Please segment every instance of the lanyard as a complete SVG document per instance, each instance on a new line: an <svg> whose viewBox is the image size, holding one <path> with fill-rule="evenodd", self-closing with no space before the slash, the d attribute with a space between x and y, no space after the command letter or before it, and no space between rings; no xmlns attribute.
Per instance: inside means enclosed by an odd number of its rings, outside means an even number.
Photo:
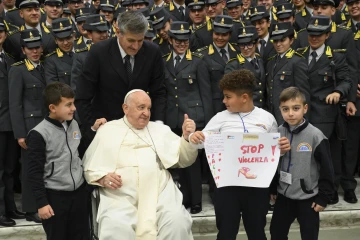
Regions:
<svg viewBox="0 0 360 240"><path fill-rule="evenodd" d="M289 152L288 151L289 155L289 161L287 169L288 174L289 173L291 162L291 148ZM293 138L293 133L291 133L290 143L290 147L291 146ZM284 169L284 159L282 162L282 169Z"/></svg>
<svg viewBox="0 0 360 240"><path fill-rule="evenodd" d="M243 125L244 133L248 133L248 131L245 126L243 119L245 117L252 113L253 109L252 111L242 117L239 112L238 114L241 120Z"/></svg>

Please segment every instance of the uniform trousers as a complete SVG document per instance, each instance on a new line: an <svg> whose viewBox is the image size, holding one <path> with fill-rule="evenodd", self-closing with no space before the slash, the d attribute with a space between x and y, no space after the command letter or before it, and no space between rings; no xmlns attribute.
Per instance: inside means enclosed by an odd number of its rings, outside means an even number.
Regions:
<svg viewBox="0 0 360 240"><path fill-rule="evenodd" d="M235 186L216 188L214 197L215 197L214 205L215 207L216 223L218 230L217 240L235 240L238 234L241 217L242 217L245 230L249 240L266 240L265 230L264 229L266 225L266 216L268 211L269 199L269 189L267 188L239 187Z"/></svg>
<svg viewBox="0 0 360 240"><path fill-rule="evenodd" d="M16 167L16 163L18 162L20 154L20 147L15 139L12 131L8 131L4 132L0 132L0 216L5 214L6 211L15 211L16 207L14 197L14 174Z"/></svg>
<svg viewBox="0 0 360 240"><path fill-rule="evenodd" d="M290 227L296 218L300 225L300 230L302 240L318 240L319 228L319 213L314 211L311 207L314 201L314 197L308 199L302 200L294 200L286 197L280 194L278 194L275 205L272 218L270 227L271 239L274 240L287 240Z"/></svg>
<svg viewBox="0 0 360 240"><path fill-rule="evenodd" d="M74 191L58 191L47 189L47 199L54 212L54 216L46 220L42 220L42 224L47 236L47 240L63 240L67 239L76 240L89 240L90 238L89 206L88 206L90 194L86 187L86 183L85 183Z"/></svg>

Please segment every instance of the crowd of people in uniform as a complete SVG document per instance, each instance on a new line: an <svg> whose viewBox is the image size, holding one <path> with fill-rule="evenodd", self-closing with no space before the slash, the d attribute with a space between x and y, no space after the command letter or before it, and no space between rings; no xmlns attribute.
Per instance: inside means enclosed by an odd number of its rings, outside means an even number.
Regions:
<svg viewBox="0 0 360 240"><path fill-rule="evenodd" d="M181 136L185 113L195 121L197 130L203 129L212 117L227 108L223 102L224 95L218 84L224 75L235 70L249 69L256 76L256 88L253 95L254 106L271 112L280 126L284 122L279 107L279 96L283 89L293 86L297 87L304 93L309 109L306 117L311 124L320 129L329 140L335 175L335 189L344 188L344 200L349 203L357 203L355 189L357 185L354 175L358 170L358 148L360 141L359 123L360 70L360 0L341 1L337 0L257 0L185 0L126 0L119 2L112 0L89 1L75 0L47 0L43 2L35 0L3 0L0 24L0 166L0 225L11 226L16 224L14 220L25 218L29 221L42 222L37 213L39 206L29 183L26 139L28 132L44 119L48 112L44 107L42 93L47 84L58 81L69 85L75 92L77 112L76 117L82 128L82 143L79 149L81 157L94 137L95 131L91 129L96 119L104 118L108 121L121 118L124 114L120 106L127 92L136 88L147 91L152 101L152 120L159 121L169 126L173 132ZM183 194L183 203L194 214L202 211L202 184L205 180L209 184L209 193L212 199L216 187L207 166L203 151L199 151L198 159L191 167L170 171ZM148 28L144 39L138 39L135 33L124 38L122 43L117 41L122 33L118 26L117 15L129 11L141 12L148 21ZM17 210L14 199L14 182L18 174L19 157L21 159L22 201L22 212ZM337 190L328 202L335 205L339 200ZM140 49L133 48L135 43Z"/></svg>

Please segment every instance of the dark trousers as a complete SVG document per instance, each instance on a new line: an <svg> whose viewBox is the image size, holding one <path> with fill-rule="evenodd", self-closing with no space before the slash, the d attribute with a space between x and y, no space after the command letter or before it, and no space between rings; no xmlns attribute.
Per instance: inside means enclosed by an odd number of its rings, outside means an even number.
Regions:
<svg viewBox="0 0 360 240"><path fill-rule="evenodd" d="M14 172L16 167L16 163L18 162L20 154L20 147L15 139L12 131L5 132L0 132L0 216L5 214L6 211L15 211L16 207L14 197Z"/></svg>
<svg viewBox="0 0 360 240"><path fill-rule="evenodd" d="M202 188L201 165L201 159L203 150L199 150L198 157L192 165L188 167L179 169L174 169L179 176L180 191L182 192L183 196L183 203L186 207L190 207L197 204L201 204L202 198ZM171 130L179 136L182 136L182 129L176 128Z"/></svg>
<svg viewBox="0 0 360 240"><path fill-rule="evenodd" d="M68 239L77 240L86 240L90 239L89 205L88 207L90 194L86 187L85 183L75 191L68 192L66 191L61 191L47 190L47 199L54 212L54 216L46 220L42 220L42 224L47 236L47 240L64 240Z"/></svg>
<svg viewBox="0 0 360 240"><path fill-rule="evenodd" d="M358 152L360 148L360 116L355 116L353 117L349 117L348 126L347 139L344 144L343 167L343 172L342 176L341 181L342 188L346 191L350 190L354 191L357 185L357 182L354 177L354 172L355 174L358 158Z"/></svg>
<svg viewBox="0 0 360 240"><path fill-rule="evenodd" d="M217 240L235 240L238 233L241 217L243 217L243 223L249 240L266 240L265 230L264 229L266 225L266 216L268 211L269 199L269 188L259 188L231 186L231 187L216 188L215 193L215 200L214 202L216 219L216 223L218 230Z"/></svg>
<svg viewBox="0 0 360 240"><path fill-rule="evenodd" d="M25 212L30 213L34 213L38 211L35 198L31 187L28 180L28 153L26 149L21 148L21 164L22 168L21 173L22 193L22 210Z"/></svg>
<svg viewBox="0 0 360 240"><path fill-rule="evenodd" d="M329 139L330 149L332 160L334 171L334 181L336 192L340 184L342 173L342 142L337 138L335 130L335 124L333 123L314 123L313 125L322 131L325 136Z"/></svg>
<svg viewBox="0 0 360 240"><path fill-rule="evenodd" d="M296 218L300 225L300 230L302 240L318 240L319 228L319 213L314 211L311 207L314 200L314 198L303 200L293 200L278 194L274 209L270 227L271 239L274 240L287 240L290 227Z"/></svg>

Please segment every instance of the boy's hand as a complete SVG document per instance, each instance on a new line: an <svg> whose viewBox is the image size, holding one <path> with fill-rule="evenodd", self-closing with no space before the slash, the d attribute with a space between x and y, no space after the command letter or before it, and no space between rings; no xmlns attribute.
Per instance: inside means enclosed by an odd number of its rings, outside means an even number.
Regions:
<svg viewBox="0 0 360 240"><path fill-rule="evenodd" d="M277 198L277 195L275 195L271 194L270 196L270 200L273 202L275 202Z"/></svg>
<svg viewBox="0 0 360 240"><path fill-rule="evenodd" d="M190 141L195 144L197 144L201 143L205 141L205 136L201 131L197 131L191 135Z"/></svg>
<svg viewBox="0 0 360 240"><path fill-rule="evenodd" d="M116 174L117 173L108 173L108 174L99 180L97 182L101 184L103 186L110 189L115 190L121 187L122 185L122 183L121 176Z"/></svg>
<svg viewBox="0 0 360 240"><path fill-rule="evenodd" d="M41 219L48 219L52 217L53 215L54 217L54 212L50 205L47 205L39 209L38 210L38 214Z"/></svg>
<svg viewBox="0 0 360 240"><path fill-rule="evenodd" d="M92 127L93 130L96 131L99 129L97 128L101 128L99 127L103 125L108 121L104 118L99 118L101 119L97 119Z"/></svg>
<svg viewBox="0 0 360 240"><path fill-rule="evenodd" d="M330 94L326 97L326 103L329 104L337 104L339 101L341 96L340 93L336 92L334 92Z"/></svg>
<svg viewBox="0 0 360 240"><path fill-rule="evenodd" d="M315 203L316 202L313 202L311 208L313 208L315 212L320 212L324 210L326 208L321 206L320 205Z"/></svg>
<svg viewBox="0 0 360 240"><path fill-rule="evenodd" d="M18 141L18 143L21 147L22 148L26 150L27 149L26 140L25 138L19 138Z"/></svg>
<svg viewBox="0 0 360 240"><path fill-rule="evenodd" d="M280 152L281 156L282 155L289 151L290 151L291 148L290 143L288 139L289 138L283 137L282 137L278 140Z"/></svg>

